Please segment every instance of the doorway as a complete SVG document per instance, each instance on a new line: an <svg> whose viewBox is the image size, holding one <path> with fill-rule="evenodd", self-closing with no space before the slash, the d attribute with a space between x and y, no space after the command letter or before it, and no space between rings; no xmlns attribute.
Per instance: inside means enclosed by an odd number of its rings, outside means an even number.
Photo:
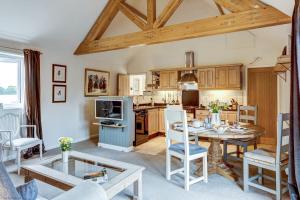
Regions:
<svg viewBox="0 0 300 200"><path fill-rule="evenodd" d="M267 67L263 68L248 68L248 91L247 93L248 105L257 105L258 109L258 119L257 121L259 126L265 128L265 133L260 139L260 143L265 144L276 145L277 125L277 77L275 73L273 67Z"/></svg>

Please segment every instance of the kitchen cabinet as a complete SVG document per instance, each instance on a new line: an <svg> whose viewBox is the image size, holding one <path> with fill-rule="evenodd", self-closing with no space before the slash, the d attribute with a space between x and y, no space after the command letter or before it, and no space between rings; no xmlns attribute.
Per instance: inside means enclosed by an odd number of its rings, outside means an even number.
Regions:
<svg viewBox="0 0 300 200"><path fill-rule="evenodd" d="M237 121L237 111L222 111L220 115L221 120L227 121L225 120L227 120L232 123ZM199 121L204 121L207 116L211 114L210 113L208 110L196 110L196 119L201 120Z"/></svg>
<svg viewBox="0 0 300 200"><path fill-rule="evenodd" d="M178 83L178 72L176 71L160 71L160 76L159 80L160 84L160 89L177 89Z"/></svg>
<svg viewBox="0 0 300 200"><path fill-rule="evenodd" d="M169 72L169 87L172 88L177 88L178 86L178 72L176 71L173 71Z"/></svg>
<svg viewBox="0 0 300 200"><path fill-rule="evenodd" d="M240 67L229 67L227 68L228 70L228 87L231 88L241 88L241 72Z"/></svg>
<svg viewBox="0 0 300 200"><path fill-rule="evenodd" d="M159 132L159 113L158 109L152 109L148 110L148 134L151 135L156 133Z"/></svg>
<svg viewBox="0 0 300 200"><path fill-rule="evenodd" d="M216 88L219 89L240 89L241 87L241 70L240 66L235 66L233 67L220 67L216 68Z"/></svg>
<svg viewBox="0 0 300 200"><path fill-rule="evenodd" d="M206 89L207 84L206 83L207 78L206 73L207 75L206 71L208 70L204 69L199 69L198 72L198 85L199 89Z"/></svg>
<svg viewBox="0 0 300 200"><path fill-rule="evenodd" d="M195 112L196 116L196 120L197 119L201 121L204 121L207 116L209 115L209 111L207 110L196 110Z"/></svg>
<svg viewBox="0 0 300 200"><path fill-rule="evenodd" d="M159 132L164 133L165 131L165 124L164 113L164 109L159 109L158 113L159 112L158 116L159 115L158 117L159 121L159 128L158 126Z"/></svg>
<svg viewBox="0 0 300 200"><path fill-rule="evenodd" d="M198 85L199 89L240 89L241 87L241 67L239 66L224 67L226 66L222 67L216 67L202 68L198 69Z"/></svg>
<svg viewBox="0 0 300 200"><path fill-rule="evenodd" d="M215 68L208 68L206 71L206 88L212 89L210 88L215 88L216 83L215 80Z"/></svg>
<svg viewBox="0 0 300 200"><path fill-rule="evenodd" d="M216 68L215 73L216 71L216 88L220 89L224 89L228 88L228 71L227 67L219 67L221 68Z"/></svg>
<svg viewBox="0 0 300 200"><path fill-rule="evenodd" d="M224 121L228 120L229 123L232 123L237 121L237 111L222 111L221 114L221 120L225 120Z"/></svg>
<svg viewBox="0 0 300 200"><path fill-rule="evenodd" d="M198 72L198 85L199 89L211 89L215 88L215 68L207 68L203 69L199 69Z"/></svg>

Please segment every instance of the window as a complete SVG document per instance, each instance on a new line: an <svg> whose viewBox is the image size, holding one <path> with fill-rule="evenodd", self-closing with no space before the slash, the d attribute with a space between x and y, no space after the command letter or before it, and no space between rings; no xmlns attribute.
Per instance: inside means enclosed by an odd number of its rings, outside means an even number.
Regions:
<svg viewBox="0 0 300 200"><path fill-rule="evenodd" d="M5 107L18 107L21 105L22 99L22 88L23 84L22 71L23 57L19 55L9 54L0 53L0 102L1 104L2 102Z"/></svg>

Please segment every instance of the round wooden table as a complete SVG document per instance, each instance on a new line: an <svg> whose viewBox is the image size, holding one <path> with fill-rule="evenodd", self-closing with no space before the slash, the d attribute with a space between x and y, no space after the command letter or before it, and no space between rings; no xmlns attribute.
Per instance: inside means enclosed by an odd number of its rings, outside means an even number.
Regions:
<svg viewBox="0 0 300 200"><path fill-rule="evenodd" d="M204 137L209 139L210 145L208 151L208 156L209 172L210 174L214 174L216 173L225 177L231 180L235 181L237 180L237 176L232 172L231 168L226 165L223 161L223 159L221 143L222 140L235 139L249 139L261 136L264 132L266 130L261 127L253 125L244 125L243 127L247 128L246 132L240 133L235 132L228 130L222 134L218 134L217 132L213 130L203 131L203 130L198 133L196 132L191 133L194 135L198 135L200 137ZM198 175L202 173L202 165L200 165L198 170L196 172Z"/></svg>

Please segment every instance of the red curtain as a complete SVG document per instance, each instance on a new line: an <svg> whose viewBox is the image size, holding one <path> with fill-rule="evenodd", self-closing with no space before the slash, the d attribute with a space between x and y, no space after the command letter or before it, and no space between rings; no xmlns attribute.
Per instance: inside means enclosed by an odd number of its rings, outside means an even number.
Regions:
<svg viewBox="0 0 300 200"><path fill-rule="evenodd" d="M40 52L27 49L25 49L24 52L25 77L25 112L26 120L27 124L32 125L37 125L37 136L41 139L43 139L41 119L40 96ZM24 158L28 158L35 154L39 153L39 146L33 148L28 150L24 157ZM33 133L32 129L27 129L27 137L34 137L34 133Z"/></svg>
<svg viewBox="0 0 300 200"><path fill-rule="evenodd" d="M295 0L295 7L293 15L292 32L292 58L291 63L292 61L291 80L291 98L290 125L291 129L290 140L289 163L289 186L290 196L292 200L299 200L300 182L300 87L299 83L300 77L299 69L300 59L300 13L299 0Z"/></svg>

